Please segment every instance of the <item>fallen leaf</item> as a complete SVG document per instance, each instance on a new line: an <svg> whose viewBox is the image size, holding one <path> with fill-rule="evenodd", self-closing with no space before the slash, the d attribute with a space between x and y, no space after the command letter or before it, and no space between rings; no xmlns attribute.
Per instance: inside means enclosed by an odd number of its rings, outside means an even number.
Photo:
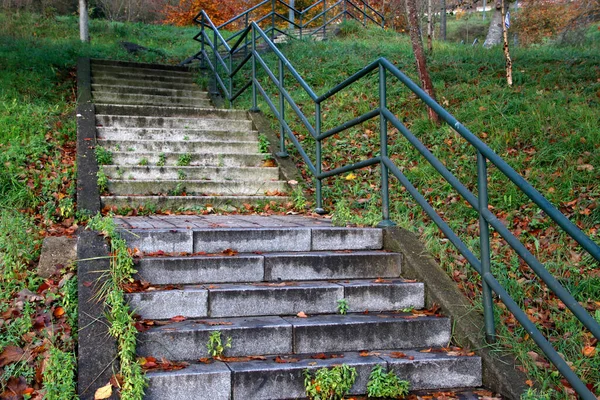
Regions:
<svg viewBox="0 0 600 400"><path fill-rule="evenodd" d="M186 320L187 318L183 316L176 316L170 319L170 320L174 322L181 322Z"/></svg>
<svg viewBox="0 0 600 400"><path fill-rule="evenodd" d="M238 254L238 252L232 249L226 249L221 253L227 256L234 256Z"/></svg>
<svg viewBox="0 0 600 400"><path fill-rule="evenodd" d="M596 347L591 346L587 346L582 349L582 354L586 357L590 358L595 356L596 354Z"/></svg>
<svg viewBox="0 0 600 400"><path fill-rule="evenodd" d="M295 363L299 361L299 359L293 358L285 358L278 356L275 358L275 362L278 363Z"/></svg>
<svg viewBox="0 0 600 400"><path fill-rule="evenodd" d="M59 306L59 307L56 308L53 313L54 317L59 318L65 314L65 312L64 308Z"/></svg>
<svg viewBox="0 0 600 400"><path fill-rule="evenodd" d="M21 360L24 352L21 348L14 346L7 346L0 354L0 368L10 364Z"/></svg>
<svg viewBox="0 0 600 400"><path fill-rule="evenodd" d="M95 392L94 399L97 400L101 400L110 398L112 395L112 386L110 383L100 388Z"/></svg>
<svg viewBox="0 0 600 400"><path fill-rule="evenodd" d="M351 173L349 174L344 178L347 180L353 180L357 178L357 176L355 174Z"/></svg>
<svg viewBox="0 0 600 400"><path fill-rule="evenodd" d="M308 318L308 316L303 312L299 312L297 315L297 317L302 318Z"/></svg>

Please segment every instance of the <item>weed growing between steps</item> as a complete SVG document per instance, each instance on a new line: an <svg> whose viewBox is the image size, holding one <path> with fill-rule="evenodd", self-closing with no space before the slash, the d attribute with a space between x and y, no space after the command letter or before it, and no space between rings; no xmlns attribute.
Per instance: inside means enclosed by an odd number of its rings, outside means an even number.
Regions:
<svg viewBox="0 0 600 400"><path fill-rule="evenodd" d="M88 228L97 231L109 240L111 249L110 269L106 277L106 282L97 296L105 302L108 310L107 319L110 324L109 333L117 340L121 379L116 380L122 383L120 390L122 399L135 400L141 400L147 383L140 363L136 357L136 338L137 332L133 315L125 300L123 285L132 282L132 277L135 272L132 254L128 248L125 240L120 237L112 217L95 216L89 221Z"/></svg>
<svg viewBox="0 0 600 400"><path fill-rule="evenodd" d="M314 374L307 370L304 371L305 381L304 383L307 396L313 400L341 400L347 395L354 384L356 380L357 374L356 369L345 364L329 368L320 368Z"/></svg>
<svg viewBox="0 0 600 400"><path fill-rule="evenodd" d="M228 337L224 342L223 340L221 331L215 331L210 334L210 336L206 346L209 354L214 358L220 358L224 356L224 353L227 348L231 348L232 344L232 338Z"/></svg>
<svg viewBox="0 0 600 400"><path fill-rule="evenodd" d="M515 87L507 88L503 80L504 61L501 49L486 50L436 41L429 65L439 102L485 142L594 240L600 242L600 178L600 132L596 110L600 104L597 66L600 62L599 32L596 25L590 30L589 41L581 47L547 45L514 49L516 70ZM511 183L496 168L489 166L489 188L491 209L593 315L600 309L600 266L589 257ZM496 232L492 232L492 269L498 279L590 387L600 396L600 359L596 341L536 276L510 249ZM418 82L411 47L407 37L390 32L372 29L322 43L297 41L280 47L296 69L319 96L380 56L384 56ZM479 253L478 216L409 143L399 131L389 126L389 152L392 159L475 254ZM390 109L467 188L476 193L477 187L476 154L466 141L448 126L434 126L428 121L425 107L393 78L388 76L388 101ZM480 277L454 249L395 178L390 178L391 218L401 226L418 234L448 273L478 310L482 310ZM332 213L336 225L357 224L371 226L381 221L380 167L374 166L323 181L324 208ZM532 379L555 399L573 398L573 391L561 381L561 377L542 355L540 349L498 301L497 316L500 343L517 357ZM323 141L323 170L327 171L370 158L379 152L379 120L373 120ZM374 72L322 104L323 130L331 129L379 106L377 76ZM314 104L290 74L286 73L287 89L314 126ZM314 162L314 141L292 109L287 107L288 123ZM314 180L293 146L288 144L288 150L302 172L310 197L308 207L314 209ZM274 100L277 89L259 67L259 81ZM250 108L251 101L249 92L236 103L239 108ZM273 71L277 71L277 61L271 53L263 57ZM259 108L269 115L269 108L259 96Z"/></svg>
<svg viewBox="0 0 600 400"><path fill-rule="evenodd" d="M410 382L402 380L392 371L385 372L383 367L381 365L377 365L371 372L367 386L367 393L369 397L376 398L400 398L406 396L410 389Z"/></svg>

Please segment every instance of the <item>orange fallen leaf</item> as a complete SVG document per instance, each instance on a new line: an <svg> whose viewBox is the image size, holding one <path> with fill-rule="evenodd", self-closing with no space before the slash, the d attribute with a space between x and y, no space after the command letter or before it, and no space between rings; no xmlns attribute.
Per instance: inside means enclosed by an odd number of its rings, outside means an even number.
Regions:
<svg viewBox="0 0 600 400"><path fill-rule="evenodd" d="M297 317L302 318L308 318L308 316L303 312L299 312L297 315Z"/></svg>
<svg viewBox="0 0 600 400"><path fill-rule="evenodd" d="M594 357L596 354L596 347L591 346L587 346L582 349L582 354L586 357Z"/></svg>
<svg viewBox="0 0 600 400"><path fill-rule="evenodd" d="M176 316L170 319L170 320L174 322L181 322L186 320L187 318L183 316Z"/></svg>
<svg viewBox="0 0 600 400"><path fill-rule="evenodd" d="M56 308L53 313L54 317L59 318L63 315L65 314L65 312L64 308L59 306L59 307Z"/></svg>

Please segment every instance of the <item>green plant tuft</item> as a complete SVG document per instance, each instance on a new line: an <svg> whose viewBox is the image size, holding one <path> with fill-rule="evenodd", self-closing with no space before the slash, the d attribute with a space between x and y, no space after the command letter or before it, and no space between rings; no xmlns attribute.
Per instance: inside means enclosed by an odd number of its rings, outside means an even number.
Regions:
<svg viewBox="0 0 600 400"><path fill-rule="evenodd" d="M113 153L108 150L100 146L97 146L95 150L96 158L99 165L111 165L113 162Z"/></svg>
<svg viewBox="0 0 600 400"><path fill-rule="evenodd" d="M384 368L380 365L376 365L373 369L369 377L369 380L367 386L367 393L369 397L378 398L397 398L406 396L408 394L410 387L410 382L402 380L396 375L394 371L385 372Z"/></svg>
<svg viewBox="0 0 600 400"><path fill-rule="evenodd" d="M348 393L356 381L357 374L356 369L345 364L335 366L331 368L322 368L317 370L313 375L308 369L304 371L305 381L304 383L307 396L313 400L342 400Z"/></svg>
<svg viewBox="0 0 600 400"><path fill-rule="evenodd" d="M222 357L224 354L226 348L231 348L232 344L232 338L228 337L224 343L223 343L221 331L213 331L211 334L207 343L207 349L209 354L213 357Z"/></svg>

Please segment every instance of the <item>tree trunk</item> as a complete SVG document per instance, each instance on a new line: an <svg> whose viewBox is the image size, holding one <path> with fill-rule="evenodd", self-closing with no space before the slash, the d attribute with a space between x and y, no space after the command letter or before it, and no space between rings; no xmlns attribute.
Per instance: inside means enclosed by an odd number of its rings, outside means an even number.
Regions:
<svg viewBox="0 0 600 400"><path fill-rule="evenodd" d="M428 50L429 54L432 54L433 50L432 44L433 38L433 25L432 4L432 0L428 0L428 12L427 10L428 16L427 23L428 27L427 32L427 40Z"/></svg>
<svg viewBox="0 0 600 400"><path fill-rule="evenodd" d="M506 9L505 4L505 0L502 0L502 13L503 43L503 47L506 60L506 75L508 87L513 85L512 68L512 60L510 55L508 37L508 28L505 22L506 15L505 11Z"/></svg>
<svg viewBox="0 0 600 400"><path fill-rule="evenodd" d="M89 20L87 0L79 0L79 9L80 19L79 23L80 27L80 40L83 42L90 43L89 28Z"/></svg>
<svg viewBox="0 0 600 400"><path fill-rule="evenodd" d="M490 25L486 39L483 45L486 48L490 48L494 46L502 44L503 32L503 28L504 23L503 16L502 3L497 1L496 6Z"/></svg>
<svg viewBox="0 0 600 400"><path fill-rule="evenodd" d="M446 0L441 0L441 4L440 27L440 36L441 40L446 41L446 40L447 22L446 24L447 19L446 10L447 12L446 4Z"/></svg>
<svg viewBox="0 0 600 400"><path fill-rule="evenodd" d="M435 100L435 92L427 69L424 49L419 29L418 12L416 4L416 0L405 0L408 21L413 52L415 56L417 69L423 90L431 97ZM430 120L436 123L439 123L439 117L432 109L428 107L428 113Z"/></svg>

